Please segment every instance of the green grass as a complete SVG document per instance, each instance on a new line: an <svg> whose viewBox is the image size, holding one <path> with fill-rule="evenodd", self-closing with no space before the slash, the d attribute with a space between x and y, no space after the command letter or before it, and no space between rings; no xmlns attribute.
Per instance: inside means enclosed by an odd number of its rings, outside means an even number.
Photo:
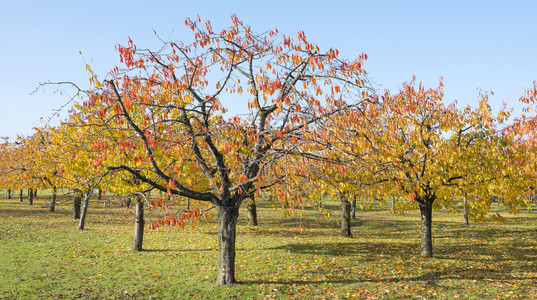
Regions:
<svg viewBox="0 0 537 300"><path fill-rule="evenodd" d="M246 227L245 206L241 211L238 227L236 273L239 283L232 286L218 286L214 284L217 271L216 223L203 221L193 227L188 224L185 229L165 227L146 232L143 252L130 252L132 240L132 215L123 216L123 209L118 208L107 214L101 204L92 201L85 231L76 231L77 221L71 220L69 203L62 204L54 214L46 210L48 199L43 196L36 198L34 207L15 199L0 199L0 299L80 298L91 299L161 299L180 298L223 299L288 299L292 298L317 299L355 298L414 299L478 299L537 298L537 210L523 211L514 217L506 214L506 224L484 223L462 224L462 214L453 215L445 211L435 211L433 217L434 259L419 258L419 216L415 210L399 216L391 214L388 207L376 207L371 211L360 211L353 223L353 239L339 237L338 213L327 219L310 210L305 218L284 218L280 211L269 208L262 200L258 202L260 227ZM305 224L306 232L299 234L299 223ZM326 203L336 209L336 203Z"/></svg>

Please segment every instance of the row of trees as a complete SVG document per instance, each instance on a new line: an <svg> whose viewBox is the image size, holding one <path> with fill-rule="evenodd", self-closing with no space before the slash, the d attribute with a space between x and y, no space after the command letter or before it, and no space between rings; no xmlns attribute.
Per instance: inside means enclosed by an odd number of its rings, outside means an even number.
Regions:
<svg viewBox="0 0 537 300"><path fill-rule="evenodd" d="M506 108L495 114L491 111L486 94L482 94L476 107L457 108L456 104L445 105L442 80L436 88L427 89L414 80L403 84L397 93L378 94L369 83L366 72L362 66L368 55L362 54L352 61L340 58L337 50L321 51L319 46L309 42L301 31L296 38L280 35L276 29L258 35L233 15L231 28L216 33L209 22L186 20L195 35L191 43L167 42L157 51L138 49L130 39L126 46L117 45L122 65L115 68L101 81L89 66L91 89L77 89L80 101L75 103L62 126L37 128L34 135L1 144L1 186L13 190L25 188L56 190L60 187L74 190L84 198L79 229L83 229L90 195L98 190L112 194L132 196L136 205L135 249L142 248L144 207L164 209L164 218L148 227L155 228L164 224L184 226L184 220L198 217L214 207L218 216L219 262L217 284L235 283L235 252L236 226L240 207L245 199L253 205L255 195L268 194L294 213L295 207L314 205L327 194L342 201L343 234L350 236L349 198L357 196L365 202L397 199L395 209L420 208L422 223L421 256L432 257L432 210L438 207L454 207L456 199L463 199L469 215L475 219L484 218L489 211L492 197L500 197L512 211L527 204L527 196L535 183L535 113L536 84L522 99L528 106L529 117L521 117L507 125L511 113ZM169 203L187 198L195 202L195 208L171 212ZM152 201L146 196L155 191L168 194L168 201ZM55 199L49 208L54 211Z"/></svg>

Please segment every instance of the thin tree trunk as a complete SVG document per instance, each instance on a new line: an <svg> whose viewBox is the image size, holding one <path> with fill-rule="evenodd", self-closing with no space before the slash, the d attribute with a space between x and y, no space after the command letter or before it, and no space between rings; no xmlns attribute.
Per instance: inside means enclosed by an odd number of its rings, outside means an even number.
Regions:
<svg viewBox="0 0 537 300"><path fill-rule="evenodd" d="M35 189L34 192L34 197L37 198L37 189Z"/></svg>
<svg viewBox="0 0 537 300"><path fill-rule="evenodd" d="M257 211L256 207L255 196L252 196L249 200L247 208L248 212L248 225L251 226L258 226Z"/></svg>
<svg viewBox="0 0 537 300"><path fill-rule="evenodd" d="M347 237L352 237L351 230L351 214L350 216L351 208L351 204L350 202L344 193L340 193L341 207L342 207L341 232L342 236Z"/></svg>
<svg viewBox="0 0 537 300"><path fill-rule="evenodd" d="M133 246L132 250L137 251L142 251L143 244L144 226L145 222L144 217L144 204L142 196L138 195L136 199L136 211L134 227L134 235Z"/></svg>
<svg viewBox="0 0 537 300"><path fill-rule="evenodd" d="M352 202L351 213L351 217L352 219L356 219L356 195L355 195Z"/></svg>
<svg viewBox="0 0 537 300"><path fill-rule="evenodd" d="M463 209L464 223L465 225L469 225L469 221L467 207L467 200L466 195L463 200Z"/></svg>
<svg viewBox="0 0 537 300"><path fill-rule="evenodd" d="M32 189L29 189L28 192L29 200L28 198L29 204L29 205L33 205L34 194Z"/></svg>
<svg viewBox="0 0 537 300"><path fill-rule="evenodd" d="M56 201L57 195L57 190L55 186L53 188L52 197L50 205L50 212L54 212L55 210Z"/></svg>
<svg viewBox="0 0 537 300"><path fill-rule="evenodd" d="M86 193L83 193L84 197L84 200L82 206L82 211L81 211L79 223L78 230L84 230L85 222L87 214L88 207L89 203L89 199L91 195L91 191L87 191Z"/></svg>
<svg viewBox="0 0 537 300"><path fill-rule="evenodd" d="M235 254L236 232L236 225L239 212L238 207L234 206L228 207L217 206L219 228L218 226L219 252L219 261L218 274L216 283L222 285L235 283Z"/></svg>
<svg viewBox="0 0 537 300"><path fill-rule="evenodd" d="M189 211L190 211L191 201L191 199L187 199L187 205L186 210Z"/></svg>
<svg viewBox="0 0 537 300"><path fill-rule="evenodd" d="M74 192L76 193L73 199L73 209L72 218L74 219L78 219L80 218L81 200L81 196L79 191Z"/></svg>
<svg viewBox="0 0 537 300"><path fill-rule="evenodd" d="M12 189L8 188L8 199L11 199L11 190Z"/></svg>
<svg viewBox="0 0 537 300"><path fill-rule="evenodd" d="M98 188L98 194L97 199L100 200L102 199L102 189L100 188Z"/></svg>
<svg viewBox="0 0 537 300"><path fill-rule="evenodd" d="M19 200L21 202L23 202L23 189L20 189Z"/></svg>
<svg viewBox="0 0 537 300"><path fill-rule="evenodd" d="M433 257L432 232L432 203L425 202L425 204L420 204L421 224L421 257Z"/></svg>
<svg viewBox="0 0 537 300"><path fill-rule="evenodd" d="M396 201L394 196L392 196L391 207L391 212L394 213L395 213L395 209Z"/></svg>

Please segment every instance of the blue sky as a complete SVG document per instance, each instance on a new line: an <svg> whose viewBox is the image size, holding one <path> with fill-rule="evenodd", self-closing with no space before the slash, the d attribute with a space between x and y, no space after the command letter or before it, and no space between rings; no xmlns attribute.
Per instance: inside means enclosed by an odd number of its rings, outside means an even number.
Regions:
<svg viewBox="0 0 537 300"><path fill-rule="evenodd" d="M130 36L139 47L156 48L161 44L153 33L153 29L166 39L191 41L191 35L184 25L185 18L199 15L211 21L215 30L231 25L230 17L233 12L256 32L274 28L287 35L295 35L300 30L304 31L309 41L319 44L322 49L338 48L342 57L354 58L364 51L370 57L364 66L380 90L387 89L395 90L402 82L410 80L414 75L428 87L436 86L441 75L444 79L446 102L458 101L459 105L475 105L479 89L495 92L490 99L493 108L498 109L503 101L519 110L518 99L537 77L537 1L381 1L291 1L135 1L31 1L1 1L0 10L0 136L14 137L18 134L30 134L32 127L41 126L40 118L48 119L53 111L69 100L66 95L55 94L51 87L30 95L41 81L72 81L83 87L89 86L84 59L101 78L120 61L113 47L118 43L124 44Z"/></svg>

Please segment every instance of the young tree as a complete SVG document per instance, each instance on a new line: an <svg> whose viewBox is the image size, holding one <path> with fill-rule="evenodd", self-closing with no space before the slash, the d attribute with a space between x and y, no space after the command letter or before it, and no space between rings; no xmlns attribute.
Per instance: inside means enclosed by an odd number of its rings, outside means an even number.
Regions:
<svg viewBox="0 0 537 300"><path fill-rule="evenodd" d="M138 49L130 39L127 46L117 46L124 68L114 68L107 80L101 81L92 73L91 80L95 88L88 93L89 99L75 109L79 115L78 127L93 130L90 138L98 149L112 147L122 152L122 157L98 157L97 161L110 171L133 176L143 184L151 188L214 205L218 214L219 262L217 284L235 283L235 254L236 224L240 205L246 197L267 185L262 176L271 163L286 156L293 144L320 120L348 108L361 100L366 81L362 65L365 54L352 61L340 60L337 49L321 52L318 46L308 42L303 32L299 32L298 40L285 36L280 36L275 29L262 34L256 34L233 15L230 29L214 32L209 22L185 21L194 33L194 41L190 44L179 42L166 43L157 51ZM177 219L169 218L166 222L173 224Z"/></svg>

